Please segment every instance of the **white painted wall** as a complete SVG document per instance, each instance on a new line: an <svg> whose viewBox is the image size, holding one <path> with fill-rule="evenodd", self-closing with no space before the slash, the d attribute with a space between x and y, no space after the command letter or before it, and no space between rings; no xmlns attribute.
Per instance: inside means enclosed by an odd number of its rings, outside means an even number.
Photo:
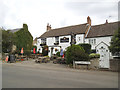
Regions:
<svg viewBox="0 0 120 90"><path fill-rule="evenodd" d="M87 38L85 39L85 43L89 43L89 39L96 39L96 44L92 44L91 47L92 45L92 49L96 49L95 48L99 43L103 41L105 43L109 46L110 46L110 44L112 36L108 36L106 37L99 37L91 38Z"/></svg>
<svg viewBox="0 0 120 90"><path fill-rule="evenodd" d="M111 43L112 36L109 36L105 37L101 37L91 38L87 38L85 39L85 43L89 43L89 39L96 39L96 44L92 44L91 47L91 49L95 49L96 46L103 41L105 43L109 46L110 46L110 41ZM113 57L110 51L110 59L113 59ZM108 47L107 46L107 48L108 48Z"/></svg>
<svg viewBox="0 0 120 90"><path fill-rule="evenodd" d="M65 50L69 45L70 47L71 37L72 36L68 35L66 36L60 36L59 39L59 47L60 45L62 49ZM60 39L64 37L69 38L69 42L61 43L60 44Z"/></svg>
<svg viewBox="0 0 120 90"><path fill-rule="evenodd" d="M76 44L84 43L84 34L77 34L76 37Z"/></svg>
<svg viewBox="0 0 120 90"><path fill-rule="evenodd" d="M69 45L70 47L71 37L70 35L65 35L67 36L59 36L59 45L57 46L61 46L61 47L64 51ZM51 46L54 46L53 53L54 54L58 53L57 52L56 53L55 48L59 49L57 50L60 51L60 47L55 47L54 42L55 44L55 37L48 37L46 40L46 44L49 48L48 47L49 51L48 56L51 56ZM41 39L37 39L37 52L40 48L40 53L42 53L42 47L40 46L41 42ZM63 37L69 38L69 42L61 43L60 40L61 38L65 38ZM82 39L82 35L81 38ZM81 40L81 41L82 41L83 40Z"/></svg>
<svg viewBox="0 0 120 90"><path fill-rule="evenodd" d="M51 37L47 38L47 42L46 40L47 44L46 42L47 46L51 46L54 45L55 41L55 37Z"/></svg>
<svg viewBox="0 0 120 90"><path fill-rule="evenodd" d="M65 49L71 45L70 43L71 41L71 35L67 35L65 36L59 36L59 45L57 46L61 46L62 49L65 50L67 50ZM49 51L48 56L51 56L51 47L52 45L53 47L55 42L55 37L49 37L47 38L46 39L46 43L49 48L47 49L49 49L50 53ZM84 34L80 34L76 35L76 44L83 43L84 41ZM40 48L40 53L42 53L42 47L40 46L41 42L41 39L37 39L37 52ZM61 38L65 38L63 37L69 38L69 42L67 42L61 43L60 40ZM53 52L53 54L56 54L55 49L56 48L60 51L60 47L55 47L54 47ZM50 46L50 47L49 47L49 46Z"/></svg>
<svg viewBox="0 0 120 90"><path fill-rule="evenodd" d="M53 52L52 53L55 54L59 51L60 53L60 47L54 47ZM51 54L51 49L53 47L49 47L48 50L49 50L48 55L49 57L53 56ZM56 53L55 49L59 49L58 50Z"/></svg>
<svg viewBox="0 0 120 90"><path fill-rule="evenodd" d="M110 44L112 36L107 36L109 37L101 37L89 38L85 38L85 43L89 43L89 39L96 39L96 44L92 44L91 47L92 45L92 49L95 49L96 46L103 41L105 43L109 46L110 46ZM59 45L57 46L61 46L62 49L64 50L72 44L70 44L71 40L71 36L69 35L65 35L67 36L59 36ZM76 37L76 44L83 43L84 43L84 34L77 34ZM48 42L46 43L48 46L54 46L55 41L55 37L49 37L49 39L48 37L46 41ZM37 39L37 52L40 48L40 53L42 53L42 47L40 46L41 42L41 39ZM69 42L62 43L61 44L60 39L64 37L69 38ZM51 55L51 47L48 49L50 50L49 55L50 57ZM56 54L55 49L53 49L53 54ZM110 53L110 58L112 58L112 56ZM60 50L60 47L56 47L57 48Z"/></svg>
<svg viewBox="0 0 120 90"><path fill-rule="evenodd" d="M40 53L42 53L42 49L40 45L41 43L41 39L37 39L37 50L38 52L40 48Z"/></svg>
<svg viewBox="0 0 120 90"><path fill-rule="evenodd" d="M71 35L67 35L65 36L59 36L59 45L57 46L61 46L62 49L65 50L67 50L65 49L71 45L70 43L71 41ZM54 46L54 45L55 41L55 37L51 37L47 38L47 46L48 44L49 49L50 53L49 51L48 55L51 56L51 47L49 47L50 46ZM84 34L80 34L76 35L76 44L83 43L84 41ZM61 38L65 38L63 37L69 38L69 42L67 42L61 43L60 40ZM60 47L55 47L54 47L53 52L53 54L56 54L55 49L56 48L60 51ZM80 39L80 40L79 41L79 39Z"/></svg>

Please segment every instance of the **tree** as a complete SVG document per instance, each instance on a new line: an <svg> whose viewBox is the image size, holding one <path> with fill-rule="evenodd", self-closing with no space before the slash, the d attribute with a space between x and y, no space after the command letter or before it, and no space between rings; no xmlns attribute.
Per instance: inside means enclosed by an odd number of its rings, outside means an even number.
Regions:
<svg viewBox="0 0 120 90"><path fill-rule="evenodd" d="M3 29L2 32L2 52L6 53L10 53L13 45L16 43L15 38L16 36L12 33L8 31L10 30L7 31Z"/></svg>
<svg viewBox="0 0 120 90"><path fill-rule="evenodd" d="M27 24L23 24L23 28L16 32L15 33L16 37L17 35L16 39L17 53L20 53L21 48L23 48L24 52L24 54L29 55L31 52L32 46L33 38L31 34L28 30L28 28Z"/></svg>
<svg viewBox="0 0 120 90"><path fill-rule="evenodd" d="M117 29L119 30L116 30L112 38L110 43L110 47L109 48L113 55L115 54L119 54L120 52L120 28Z"/></svg>
<svg viewBox="0 0 120 90"><path fill-rule="evenodd" d="M73 64L73 60L76 61L88 61L89 59L89 58L88 54L86 54L84 49L82 49L84 48L78 45L73 45L68 47L66 52L65 55L66 60L67 64Z"/></svg>

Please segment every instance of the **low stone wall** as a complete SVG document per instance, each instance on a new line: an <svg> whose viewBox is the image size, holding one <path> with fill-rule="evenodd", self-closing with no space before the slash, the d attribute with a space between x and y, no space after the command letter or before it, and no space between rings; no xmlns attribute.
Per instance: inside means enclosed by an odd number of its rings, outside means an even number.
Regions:
<svg viewBox="0 0 120 90"><path fill-rule="evenodd" d="M88 68L89 66L88 65L78 64L78 66L77 64L75 68L78 69L90 69Z"/></svg>
<svg viewBox="0 0 120 90"><path fill-rule="evenodd" d="M110 70L112 71L116 71L120 70L120 59L110 59Z"/></svg>
<svg viewBox="0 0 120 90"><path fill-rule="evenodd" d="M91 64L89 65L89 69L99 69L99 58L95 58L90 60Z"/></svg>
<svg viewBox="0 0 120 90"><path fill-rule="evenodd" d="M80 64L81 65L76 65L76 68L79 69L91 69L95 70L100 69L99 66L99 58L95 58L90 60L91 64L89 65L82 65ZM110 59L110 68L107 70L114 71L119 71L120 69L120 59ZM104 70L104 69L103 68L103 70ZM105 68L105 70L106 70L106 69Z"/></svg>

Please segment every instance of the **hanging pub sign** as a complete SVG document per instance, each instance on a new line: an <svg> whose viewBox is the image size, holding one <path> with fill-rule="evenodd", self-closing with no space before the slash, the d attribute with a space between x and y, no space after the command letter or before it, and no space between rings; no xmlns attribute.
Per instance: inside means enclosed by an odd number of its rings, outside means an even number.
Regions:
<svg viewBox="0 0 120 90"><path fill-rule="evenodd" d="M64 37L60 39L61 44L62 43L67 42L69 42L69 38Z"/></svg>

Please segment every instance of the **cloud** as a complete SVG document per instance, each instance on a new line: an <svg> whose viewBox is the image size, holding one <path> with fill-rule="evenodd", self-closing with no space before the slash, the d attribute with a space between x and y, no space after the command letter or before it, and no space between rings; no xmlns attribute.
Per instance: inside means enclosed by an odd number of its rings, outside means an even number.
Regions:
<svg viewBox="0 0 120 90"><path fill-rule="evenodd" d="M118 19L120 22L120 2L119 0L118 7Z"/></svg>
<svg viewBox="0 0 120 90"><path fill-rule="evenodd" d="M50 23L53 29L71 25L86 23L87 22L87 18L88 14L90 16L92 20L92 24L95 24L104 23L106 19L109 19L111 21L116 21L117 19L117 2L114 2L118 0L104 0L100 1L92 0L84 0L85 1L79 0L0 0L0 8L2 8L0 11L0 24L8 29L21 28L23 23L29 24L28 25L29 30L35 39L35 37L38 37L46 31L46 27L47 23ZM109 16L112 16L110 19Z"/></svg>
<svg viewBox="0 0 120 90"><path fill-rule="evenodd" d="M3 27L6 16L6 15L8 11L8 7L4 4L2 0L0 0L0 27Z"/></svg>
<svg viewBox="0 0 120 90"><path fill-rule="evenodd" d="M117 15L118 9L118 3L116 2L67 2L66 4L66 8L70 11L74 13L78 16L83 17L92 16L90 17L94 18L98 17L97 19L98 21L98 18L101 19L108 19L109 16L115 20L118 19L114 17L118 17L118 13ZM100 22L96 23L98 24Z"/></svg>

